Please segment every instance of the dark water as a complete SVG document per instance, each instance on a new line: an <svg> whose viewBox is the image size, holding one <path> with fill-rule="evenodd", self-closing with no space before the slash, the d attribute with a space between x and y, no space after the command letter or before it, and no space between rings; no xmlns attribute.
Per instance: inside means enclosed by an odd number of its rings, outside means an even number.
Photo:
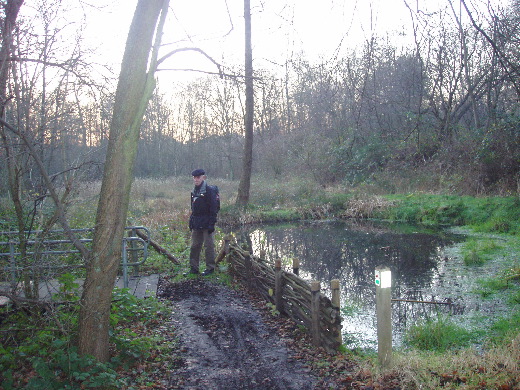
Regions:
<svg viewBox="0 0 520 390"><path fill-rule="evenodd" d="M392 304L394 346L401 343L403 330L414 321L441 313L461 314L467 309L463 297L465 289L463 282L458 281L460 260L452 257L446 249L463 240L462 236L440 231L427 230L409 226L374 223L317 222L313 223L260 226L236 233L244 243L248 242L254 254L258 256L262 250L269 261L280 258L286 271L292 271L292 258L300 259L300 276L308 281L315 280L320 281L325 294L329 295L330 280L339 278L341 285L344 339L352 347L374 348L376 344L375 295L374 273L376 266L388 266L392 272L392 298L423 301L452 302L452 305L398 302Z"/></svg>

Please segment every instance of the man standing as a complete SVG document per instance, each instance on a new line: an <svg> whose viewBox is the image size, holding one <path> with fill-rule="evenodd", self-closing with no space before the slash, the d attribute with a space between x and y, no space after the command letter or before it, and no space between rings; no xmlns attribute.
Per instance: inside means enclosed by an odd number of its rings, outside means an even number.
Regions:
<svg viewBox="0 0 520 390"><path fill-rule="evenodd" d="M214 237L215 225L217 221L217 214L219 210L219 196L217 187L208 185L206 181L205 171L202 169L197 169L192 172L194 188L191 194L191 213L189 223L189 227L191 231L190 268L190 274L198 274L200 255L203 244L205 249L205 256L206 268L202 275L205 276L212 274L215 269L215 250Z"/></svg>

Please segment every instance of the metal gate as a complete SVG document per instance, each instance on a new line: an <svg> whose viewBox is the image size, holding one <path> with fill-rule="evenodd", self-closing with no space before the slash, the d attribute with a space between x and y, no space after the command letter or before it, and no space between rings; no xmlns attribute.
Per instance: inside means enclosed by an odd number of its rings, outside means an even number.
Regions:
<svg viewBox="0 0 520 390"><path fill-rule="evenodd" d="M21 273L28 272L38 277L49 278L65 270L85 268L85 260L78 256L79 250L75 248L71 240L64 237L64 230L52 230L47 232L39 231L23 232L27 238L25 242L26 247L24 258L20 247L19 232L0 232L0 272L0 283L8 283L10 290L14 294L17 288ZM125 228L127 234L122 241L122 273L124 281L124 288L128 287L128 267L134 267L134 274L138 273L139 266L145 262L148 256L148 247L150 243L150 234L148 228L141 226L131 226ZM71 229L79 237L79 241L88 246L91 245L94 229ZM143 231L143 234L136 235L139 230Z"/></svg>

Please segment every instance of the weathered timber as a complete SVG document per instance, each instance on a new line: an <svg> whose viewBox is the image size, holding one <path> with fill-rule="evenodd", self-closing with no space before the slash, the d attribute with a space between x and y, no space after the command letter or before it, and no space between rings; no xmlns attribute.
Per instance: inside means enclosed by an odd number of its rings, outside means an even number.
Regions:
<svg viewBox="0 0 520 390"><path fill-rule="evenodd" d="M295 275L299 275L300 262L298 258L294 258L293 261L293 272Z"/></svg>
<svg viewBox="0 0 520 390"><path fill-rule="evenodd" d="M312 322L311 331L313 343L316 346L320 346L321 342L320 325L320 283L316 281L311 282L311 287L312 297L311 302Z"/></svg>
<svg viewBox="0 0 520 390"><path fill-rule="evenodd" d="M339 282L331 285L334 303L319 291L313 291L308 282L298 276L283 270L279 260L273 265L260 258L250 254L241 248L234 241L228 241L227 258L230 264L230 271L264 299L274 304L279 312L288 316L298 323L302 324L310 330L313 337L313 344L322 347L330 353L336 353L341 343L341 319L339 307Z"/></svg>
<svg viewBox="0 0 520 390"><path fill-rule="evenodd" d="M159 274L153 274L147 276L129 277L129 283L128 288L130 293L135 296L139 298L147 298L156 296L159 279ZM117 278L115 286L119 288L124 288L124 283L123 278Z"/></svg>
<svg viewBox="0 0 520 390"><path fill-rule="evenodd" d="M335 279L331 281L331 287L332 293L331 302L333 311L331 313L331 317L333 321L333 331L337 333L335 341L340 344L342 343L341 325L340 308L340 283L339 279Z"/></svg>
<svg viewBox="0 0 520 390"><path fill-rule="evenodd" d="M175 264L180 264L180 262L175 256L170 253L163 247L155 241L148 237L147 237L145 233L140 230L136 229L135 232L137 236L144 240L148 240L151 247L159 253L167 258Z"/></svg>
<svg viewBox="0 0 520 390"><path fill-rule="evenodd" d="M284 302L284 309L285 313L290 314L291 314L290 317L294 319L292 320L297 320L304 323L305 326L310 329L312 324L311 325L311 320L310 311L306 311L301 307L290 302Z"/></svg>
<svg viewBox="0 0 520 390"><path fill-rule="evenodd" d="M284 276L288 281L290 283L292 283L297 286L301 288L303 292L309 292L309 296L310 294L310 287L306 281L300 277L293 274L287 273L285 273Z"/></svg>
<svg viewBox="0 0 520 390"><path fill-rule="evenodd" d="M9 290L4 291L0 288L0 306L7 303L11 300L14 302L30 303L49 302L59 303L67 294L60 291L61 284L57 280L53 279L44 282L40 284L38 299L28 299L23 295L23 291L17 290L14 294ZM155 297L157 290L159 279L159 274L153 274L145 276L130 277L128 289L131 294L139 298ZM123 288L124 284L123 278L118 276L113 287ZM83 279L78 279L73 282L77 285L78 293L82 292ZM3 296L6 299L1 299Z"/></svg>
<svg viewBox="0 0 520 390"><path fill-rule="evenodd" d="M283 273L281 266L281 260L277 259L275 263L275 303L276 309L281 313L285 312L284 311L282 298L283 290L283 281L282 277Z"/></svg>

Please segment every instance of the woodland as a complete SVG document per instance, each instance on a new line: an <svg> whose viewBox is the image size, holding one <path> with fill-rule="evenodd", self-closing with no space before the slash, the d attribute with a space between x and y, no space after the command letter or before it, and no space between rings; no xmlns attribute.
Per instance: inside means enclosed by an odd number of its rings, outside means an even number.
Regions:
<svg viewBox="0 0 520 390"><path fill-rule="evenodd" d="M519 67L520 60L518 50L520 6L515 0L502 9L489 4L477 13L468 1L468 13L458 2L448 1L445 9L437 15L410 14L414 29L414 45L394 46L390 37L374 36L344 56L312 64L301 53L284 65L283 73L254 68L254 155L253 174L276 178L286 175L300 175L324 185L335 181L356 185L377 180L384 192L398 192L413 189L468 194L509 194L518 191L520 142L518 129ZM31 141L55 180L63 180L62 172L74 173L82 180L100 179L106 151L115 90L110 80L97 81L79 40L75 47L65 50L60 44L60 34L71 33L60 19L60 3L42 3L38 10L52 36L45 35L27 20L19 20L15 30L18 61L7 86L9 103L5 108L5 121L17 124ZM244 99L243 66L226 67L222 76L208 75L181 86L161 85L160 79L143 117L135 169L136 177L165 177L189 174L194 166L205 166L211 177L240 178L244 133ZM41 179L23 145L16 144L24 190L39 192ZM8 193L6 164L1 164L2 196ZM4 147L0 158L7 159Z"/></svg>
<svg viewBox="0 0 520 390"><path fill-rule="evenodd" d="M245 38L244 65L222 64L205 54L216 70L173 86L156 75L177 51L201 49L169 48L160 41L173 5L167 0L138 0L119 72L103 69L83 40L81 25L66 22L72 2L37 0L1 0L1 43L0 53L0 231L17 230L22 253L26 248L26 231L40 229L42 236L55 227L61 227L86 263L86 278L77 316L78 353L106 363L110 357L110 313L113 287L121 256L121 243L128 215L132 181L189 176L192 169L204 167L211 179L237 183L237 207L247 207L251 177L265 183L283 182L293 176L317 191L346 188L373 195L420 193L465 196L518 196L520 189L520 0L499 5L483 0L446 0L438 12L427 13L403 0L410 12L411 42L397 45L396 36L373 34L361 44L328 59L310 61L303 52L295 54L276 69L255 68L251 32L255 16L249 0L244 0ZM102 182L96 197L93 248L86 248L71 229L81 223L71 217L74 197L88 184Z"/></svg>

